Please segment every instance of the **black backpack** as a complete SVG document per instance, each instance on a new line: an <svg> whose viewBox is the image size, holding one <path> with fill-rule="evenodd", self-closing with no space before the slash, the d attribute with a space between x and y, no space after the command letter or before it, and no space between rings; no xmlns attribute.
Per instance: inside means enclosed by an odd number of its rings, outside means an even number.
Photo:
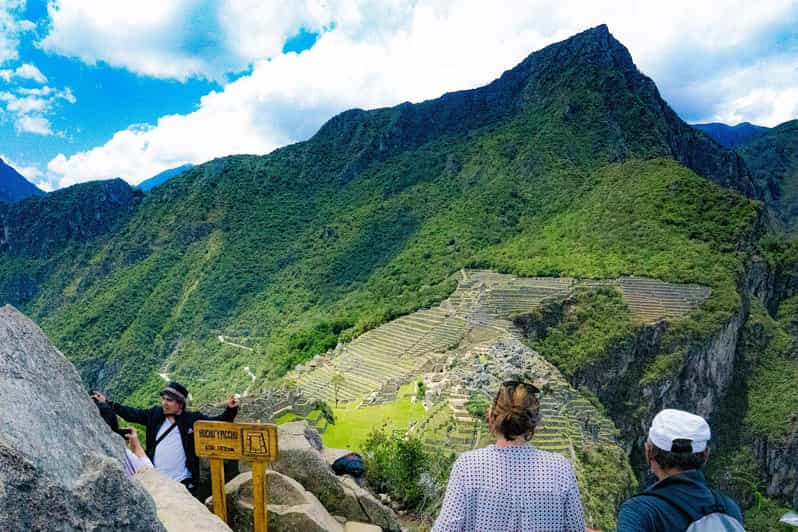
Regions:
<svg viewBox="0 0 798 532"><path fill-rule="evenodd" d="M362 456L356 453L349 453L335 460L332 465L333 471L338 475L348 474L354 477L359 477L363 475L365 470L363 462Z"/></svg>
<svg viewBox="0 0 798 532"><path fill-rule="evenodd" d="M714 504L708 507L701 509L704 511L698 513L684 508L668 497L660 493L650 492L645 492L636 496L652 496L665 501L672 507L676 509L690 520L690 524L685 532L745 532L745 530L740 522L736 519L728 514L717 493L712 491L714 499Z"/></svg>

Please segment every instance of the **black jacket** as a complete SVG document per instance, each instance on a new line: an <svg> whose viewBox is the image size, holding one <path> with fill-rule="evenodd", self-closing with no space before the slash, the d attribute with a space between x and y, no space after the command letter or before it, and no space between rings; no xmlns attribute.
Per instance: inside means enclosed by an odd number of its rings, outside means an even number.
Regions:
<svg viewBox="0 0 798 532"><path fill-rule="evenodd" d="M223 421L233 422L238 412L237 408L227 408L220 416L209 416L200 412L184 411L181 415L174 417L177 424L176 430L179 430L186 459L186 466L196 483L199 479L199 460L195 453L193 426L195 422L200 420ZM109 405L113 408L114 412L127 421L141 424L146 427L146 452L150 459L154 461L155 444L157 433L166 418L161 407L157 406L147 409L132 408L109 400Z"/></svg>

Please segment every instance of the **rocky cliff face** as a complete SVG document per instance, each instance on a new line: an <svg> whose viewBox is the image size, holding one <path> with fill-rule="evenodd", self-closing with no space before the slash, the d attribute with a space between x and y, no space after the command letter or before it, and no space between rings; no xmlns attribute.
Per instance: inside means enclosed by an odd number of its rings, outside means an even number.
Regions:
<svg viewBox="0 0 798 532"><path fill-rule="evenodd" d="M735 437L734 444L751 450L764 483L763 494L795 506L798 498L798 419L793 419L785 437L776 438L757 433L742 425L745 414L747 388L756 354L746 353L744 339L753 304L769 308L774 315L781 301L798 293L798 277L795 265L783 264L773 268L761 257L753 256L747 262L739 283L740 303L732 314L715 332L703 338L686 339L675 365L655 378L646 375L646 370L661 353L663 339L670 325L664 322L636 327L632 340L609 352L598 361L579 368L569 379L574 387L586 387L596 394L621 432L633 462L642 469L642 448L651 419L662 408L679 408L695 412L714 421L718 433L739 431L746 433L745 437ZM542 317L537 324L518 321L530 338L541 334L557 320L563 309L553 308L551 315ZM730 415L724 408L741 409Z"/></svg>
<svg viewBox="0 0 798 532"><path fill-rule="evenodd" d="M754 435L751 447L765 482L765 491L768 496L780 499L793 507L798 506L798 417L794 416L791 420L783 420L791 425L787 432L787 436L782 438L774 438L761 434ZM798 263L789 261L770 267L763 261L759 261L754 267L748 269L749 273L746 293L761 300L771 315L775 315L781 303L798 294ZM793 337L794 341L798 342L796 331L787 329ZM794 351L792 357L798 356Z"/></svg>
<svg viewBox="0 0 798 532"><path fill-rule="evenodd" d="M754 454L766 480L766 492L768 496L783 499L793 508L798 507L798 429L796 429L783 441L770 441L765 437L755 438L753 448Z"/></svg>
<svg viewBox="0 0 798 532"><path fill-rule="evenodd" d="M695 412L706 417L712 416L727 393L734 374L737 343L745 313L741 308L720 329L716 334L700 343L685 346L685 353L677 367L662 378L647 382L643 373L658 354L660 343L667 326L664 322L639 328L627 348L614 351L597 363L584 366L572 376L571 383L576 387L586 387L598 395L613 420L621 431L634 461L642 457L642 445L645 441L648 428L654 415L663 408L678 408Z"/></svg>
<svg viewBox="0 0 798 532"><path fill-rule="evenodd" d="M54 348L36 325L10 306L0 307L0 405L0 509L0 529L10 531L76 531L80 530L107 531L119 530L142 531L163 531L152 500L144 490L125 476L123 443L105 424L83 388L75 368Z"/></svg>

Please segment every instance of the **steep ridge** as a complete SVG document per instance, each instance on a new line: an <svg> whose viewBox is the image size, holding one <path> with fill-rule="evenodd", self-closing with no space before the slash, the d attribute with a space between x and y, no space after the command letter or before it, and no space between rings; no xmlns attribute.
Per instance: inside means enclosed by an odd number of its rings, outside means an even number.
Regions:
<svg viewBox="0 0 798 532"><path fill-rule="evenodd" d="M82 243L115 230L136 209L140 196L121 179L76 185L40 198L34 198L18 204L0 206L0 235L0 250L9 255L46 258L74 242Z"/></svg>
<svg viewBox="0 0 798 532"><path fill-rule="evenodd" d="M30 303L44 288L48 293L47 306L55 305L65 294L52 291L57 287L64 288L72 279L76 268L95 252L98 243L121 228L137 209L141 196L123 181L115 180L76 185L41 197L32 197L14 204L0 204L0 301L23 306Z"/></svg>
<svg viewBox="0 0 798 532"><path fill-rule="evenodd" d="M444 136L457 136L514 117L528 118L532 115L558 114L559 123L582 142L581 149L589 150L589 157L610 162L619 162L633 158L672 157L701 175L753 198L761 196L738 155L720 147L682 121L660 96L654 82L637 69L627 49L611 36L606 25L601 25L537 52L487 86L471 90L448 93L437 99L415 104L407 103L391 108L372 111L352 110L337 116L324 125L313 140L322 149L342 155L346 163L340 173L346 180L372 162L382 160Z"/></svg>
<svg viewBox="0 0 798 532"><path fill-rule="evenodd" d="M31 196L39 196L45 193L28 181L12 167L0 159L0 202L14 203Z"/></svg>
<svg viewBox="0 0 798 532"><path fill-rule="evenodd" d="M792 231L798 228L798 120L792 120L755 136L735 148L746 162L757 185L765 193L764 200L786 230Z"/></svg>

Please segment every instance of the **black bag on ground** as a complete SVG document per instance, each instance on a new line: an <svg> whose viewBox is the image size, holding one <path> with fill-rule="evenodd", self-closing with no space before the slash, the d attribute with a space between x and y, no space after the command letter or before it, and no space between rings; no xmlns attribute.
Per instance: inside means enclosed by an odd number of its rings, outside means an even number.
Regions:
<svg viewBox="0 0 798 532"><path fill-rule="evenodd" d="M359 477L363 475L365 470L363 462L362 456L356 453L349 453L335 460L332 465L333 471L338 475L348 474L354 477Z"/></svg>

